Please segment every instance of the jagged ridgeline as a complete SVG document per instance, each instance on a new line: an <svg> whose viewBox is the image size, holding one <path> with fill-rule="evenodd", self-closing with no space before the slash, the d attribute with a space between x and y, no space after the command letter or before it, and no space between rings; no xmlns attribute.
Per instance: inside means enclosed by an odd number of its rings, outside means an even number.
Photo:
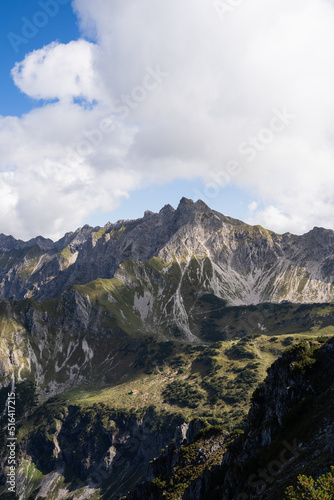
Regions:
<svg viewBox="0 0 334 500"><path fill-rule="evenodd" d="M219 470L228 447L245 428L253 392L264 380L268 369L286 349L306 339L314 351L333 335L334 307L334 231L316 228L304 236L278 235L259 226L251 226L213 211L202 200L195 203L183 198L176 210L167 205L157 214L146 212L143 218L94 228L85 226L55 242L40 237L24 242L0 235L0 394L1 414L5 410L7 395L15 378L17 405L17 491L21 499L118 499L144 480L154 481L135 498L208 498L208 484L214 491L214 475L207 481L205 470ZM7 450L6 445L6 416L2 415L0 495L6 499ZM174 483L168 476L169 466L175 463L178 471ZM234 498L231 487L224 498ZM221 495L224 488L220 481L217 491ZM207 488L197 486L204 480Z"/></svg>

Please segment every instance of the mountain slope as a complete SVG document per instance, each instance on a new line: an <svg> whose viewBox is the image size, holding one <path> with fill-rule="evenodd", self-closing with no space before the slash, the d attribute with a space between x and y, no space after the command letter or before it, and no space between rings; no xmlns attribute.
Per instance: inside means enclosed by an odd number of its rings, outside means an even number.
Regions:
<svg viewBox="0 0 334 500"><path fill-rule="evenodd" d="M34 381L42 398L61 393L82 384L99 387L121 381L123 376L136 370L136 360L139 355L147 356L147 352L139 347L152 339L165 345L185 345L241 340L247 336L290 336L310 334L316 336L325 333L331 334L334 321L334 304L261 304L257 306L226 307L225 302L213 295L205 294L191 302L187 305L191 336L181 330L182 324L178 319L173 307L162 307L165 299L156 295L152 304L152 314L143 315L143 310L138 307L140 297L145 297L145 291L133 282L126 287L115 278L111 280L98 280L90 284L71 288L58 299L41 302L30 300L0 302L0 383L2 387L9 385L13 377L18 383L27 378ZM271 345L275 351L275 342Z"/></svg>
<svg viewBox="0 0 334 500"><path fill-rule="evenodd" d="M157 343L150 339L143 343L114 346L119 352L114 369L103 382L94 369L99 367L97 358L78 388L33 406L26 406L18 417L19 487L23 499L27 500L34 490L36 497L45 497L51 500L82 498L116 500L147 477L166 475L161 484L169 482L170 466L184 482L182 490L176 481L171 491L178 485L177 491L193 490L198 481L211 485L211 475L220 465L231 437L221 426L230 431L243 426L254 389L266 377L266 370L290 342L294 344L302 336L298 334L293 336L268 337L264 336L197 346ZM279 400L281 383L286 373L279 369L272 370L271 384L266 393L266 406L271 410ZM0 460L3 466L7 451L4 431L0 436ZM25 381L17 384L17 400L29 392ZM95 348L96 357L104 355L110 345L98 342ZM270 440L274 439L277 430L268 417L264 421L263 429L271 428ZM314 333L304 332L309 344L320 346L320 341L314 341ZM304 395L296 384L293 405ZM251 418L256 428L262 429L261 420L256 416ZM107 375L108 365L100 365L101 376ZM4 395L10 390L6 388L0 391L0 400L4 402ZM69 359L67 368L71 373L74 359ZM272 401L270 393L275 382L276 391ZM289 404L282 399L281 413ZM160 455L163 448L161 460L149 463ZM296 355L292 353L289 361L296 361ZM309 386L305 377L304 390ZM255 450L261 445L255 441ZM191 493L189 499L198 499ZM23 418L28 410L29 418ZM170 499L180 498L173 494ZM4 467L0 485L4 478ZM160 482L156 481L154 491ZM88 343L93 346L93 338Z"/></svg>
<svg viewBox="0 0 334 500"><path fill-rule="evenodd" d="M190 200L182 199L176 211L168 204L157 214L146 212L144 218L133 221L120 221L114 225L109 223L103 228L93 228L85 226L74 233L70 233L56 243L40 238L24 243L2 235L0 239L0 272L1 284L0 293L3 298L16 298L33 297L39 300L57 297L70 285L85 284L98 278L108 279L113 278L121 263L131 260L142 263L155 257L161 260L167 271L176 266L180 281L179 293L183 282L188 280L207 292L212 293L234 305L288 301L305 303L330 301L333 297L334 265L334 231L317 228L302 236L295 236L290 234L278 235L259 226L253 227L215 212L201 201L194 203Z"/></svg>
<svg viewBox="0 0 334 500"><path fill-rule="evenodd" d="M266 380L253 394L251 408L245 424L245 433L237 437L229 436L219 428L208 428L206 432L202 432L195 443L186 443L181 452L172 446L152 463L150 481L143 484L127 495L128 500L150 499L191 500L283 500L287 486L296 484L299 473L316 478L329 471L334 462L334 431L332 423L334 416L334 378L328 374L334 374L334 338L325 342L321 341L304 341L291 348L269 368ZM309 494L299 498L333 498L330 494L320 497ZM179 485L174 480L176 475L186 481Z"/></svg>

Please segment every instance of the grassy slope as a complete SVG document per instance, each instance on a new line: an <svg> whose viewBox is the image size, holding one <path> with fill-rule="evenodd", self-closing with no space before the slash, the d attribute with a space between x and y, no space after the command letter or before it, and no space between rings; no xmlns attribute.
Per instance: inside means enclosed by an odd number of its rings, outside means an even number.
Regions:
<svg viewBox="0 0 334 500"><path fill-rule="evenodd" d="M126 415L142 415L148 407L153 407L162 420L167 415L179 415L181 420L189 421L195 417L205 417L210 425L219 424L231 431L242 426L249 408L250 400L253 390L266 376L266 370L287 346L297 342L302 338L312 338L324 335L334 335L334 327L326 327L325 329L299 334L274 337L263 336L221 342L210 345L187 346L175 343L158 343L150 338L140 346L133 370L126 381L103 390L94 390L86 393L78 389L46 403L42 412L39 408L35 411L35 417L22 422L19 432L19 441L23 447L28 435L40 428L48 427L50 441L57 428L55 421L62 416L56 417L57 409L75 406L84 414L106 414L105 424L107 432L110 418L117 410ZM216 463L212 455L209 462L193 469L191 474L181 467L179 473L186 488L194 478L208 466ZM29 491L33 491L42 478L40 469L23 462L21 470L28 467L29 473L23 474L32 478ZM188 448L194 464L197 460L195 451L199 447L210 447L210 437L202 438L197 446ZM124 487L129 490L144 476L134 473L125 480ZM69 485L69 480L61 476L55 484L54 499L59 489ZM176 498L181 489L170 485L170 499ZM73 498L82 493L85 486L79 482ZM181 386L172 387L175 382L181 382ZM91 498L100 498L96 491ZM51 425L47 419L53 414ZM130 395L131 390L139 391ZM113 498L107 494L103 498Z"/></svg>
<svg viewBox="0 0 334 500"><path fill-rule="evenodd" d="M211 345L187 346L167 343L157 344L153 341L149 341L140 347L137 363L145 366L125 382L107 389L82 393L79 389L67 395L69 403L87 407L101 401L111 408L123 408L127 410L154 405L158 410L171 411L181 410L186 420L196 416L205 417L213 424L221 424L231 430L241 425L248 411L250 398L255 387L264 380L267 368L276 360L287 346L297 342L302 338L315 338L321 335L334 335L334 327L329 327L323 330L292 335L283 335L277 338L265 336L216 343ZM192 391L197 391L199 395L192 396ZM131 390L139 391L134 394L129 394ZM181 382L179 388L174 382Z"/></svg>

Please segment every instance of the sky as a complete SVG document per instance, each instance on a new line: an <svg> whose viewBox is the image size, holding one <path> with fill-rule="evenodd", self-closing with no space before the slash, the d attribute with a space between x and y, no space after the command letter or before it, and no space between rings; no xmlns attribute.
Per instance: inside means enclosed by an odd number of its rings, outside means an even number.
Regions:
<svg viewBox="0 0 334 500"><path fill-rule="evenodd" d="M201 199L212 208L230 216L280 232L304 233L316 226L334 228L334 69L332 51L334 44L334 1L330 0L173 0L164 3L153 0L12 0L0 3L0 232L26 240L39 234L56 239L86 223L103 226L107 221L141 217L145 210L159 211L167 202L176 207L181 197Z"/></svg>

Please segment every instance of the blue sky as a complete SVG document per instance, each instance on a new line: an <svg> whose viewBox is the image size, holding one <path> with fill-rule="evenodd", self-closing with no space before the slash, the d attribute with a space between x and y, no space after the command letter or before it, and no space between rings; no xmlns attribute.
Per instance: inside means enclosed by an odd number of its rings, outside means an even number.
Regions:
<svg viewBox="0 0 334 500"><path fill-rule="evenodd" d="M10 73L16 62L22 60L27 53L40 48L56 40L58 40L63 43L78 39L80 35L78 27L77 19L72 9L70 1L64 5L59 5L59 12L55 17L47 16L48 21L45 27L37 28L35 36L27 40L23 35L22 31L27 25L23 18L29 19L27 20L33 23L34 15L42 10L37 0L12 0L8 2L1 2L0 7L0 30L1 34L0 43L1 58L0 71L0 82L1 87L0 100L0 114L20 116L34 108L43 104L21 93L14 83ZM26 39L27 43L16 38L10 35L13 34Z"/></svg>
<svg viewBox="0 0 334 500"><path fill-rule="evenodd" d="M252 0L225 8L226 3L189 0L160 3L153 0L95 0L13 0L0 5L1 36L0 41L0 231L24 239L40 234L54 238L85 223L102 226L109 220L140 217L146 209L157 211L168 203L176 207L182 196L196 200L200 198L214 209L231 216L281 232L303 233L315 226L334 227L333 171L334 101L333 97L334 71L328 63L333 41L334 8L332 2L273 0Z"/></svg>

